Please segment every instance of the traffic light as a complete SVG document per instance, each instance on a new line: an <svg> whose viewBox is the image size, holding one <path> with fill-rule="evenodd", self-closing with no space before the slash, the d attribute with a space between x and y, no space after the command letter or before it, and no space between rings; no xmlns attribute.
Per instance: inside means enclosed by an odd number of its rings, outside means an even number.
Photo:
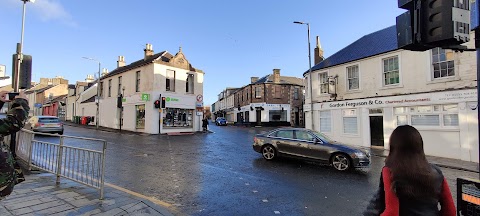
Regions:
<svg viewBox="0 0 480 216"><path fill-rule="evenodd" d="M155 108L158 108L156 109L160 108L160 101L158 100L157 99L154 103Z"/></svg>
<svg viewBox="0 0 480 216"><path fill-rule="evenodd" d="M122 108L123 106L123 96L120 94L117 98L117 108Z"/></svg>
<svg viewBox="0 0 480 216"><path fill-rule="evenodd" d="M468 0L459 0L455 1L449 0L398 0L398 7L409 10L396 18L396 23L398 48L415 51L425 51L437 47L454 47L469 41L470 23L470 6Z"/></svg>
<svg viewBox="0 0 480 216"><path fill-rule="evenodd" d="M420 28L421 34L421 41L430 45L436 46L451 45L459 45L469 41L470 23L470 2L467 0L458 0L454 1L450 0L423 0L420 6L420 20L422 24Z"/></svg>
<svg viewBox="0 0 480 216"><path fill-rule="evenodd" d="M162 99L161 104L161 108L166 108L166 98L164 97L160 98Z"/></svg>

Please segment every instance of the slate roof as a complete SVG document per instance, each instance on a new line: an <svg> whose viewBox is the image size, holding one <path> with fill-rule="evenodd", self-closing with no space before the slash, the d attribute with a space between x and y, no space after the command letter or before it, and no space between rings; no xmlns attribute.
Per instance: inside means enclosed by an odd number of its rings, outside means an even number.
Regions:
<svg viewBox="0 0 480 216"><path fill-rule="evenodd" d="M389 27L370 34L364 36L359 39L336 53L312 67L312 71L319 70L350 62L369 57L396 50L398 49L397 40L397 34L395 25ZM307 70L304 75L309 72Z"/></svg>
<svg viewBox="0 0 480 216"><path fill-rule="evenodd" d="M280 84L290 84L299 85L303 85L303 79L301 78L285 76L280 76ZM271 83L273 83L273 74L269 74L261 78L252 84Z"/></svg>
<svg viewBox="0 0 480 216"><path fill-rule="evenodd" d="M101 80L114 76L133 69L147 65L151 63L155 60L160 57L162 61L167 62L172 58L173 58L173 55L172 55L166 51L161 52L148 57L147 59L142 59L134 62L128 65L118 68L117 68L101 78Z"/></svg>
<svg viewBox="0 0 480 216"><path fill-rule="evenodd" d="M81 104L95 102L95 99L96 95L95 95L90 98L86 100L81 102Z"/></svg>
<svg viewBox="0 0 480 216"><path fill-rule="evenodd" d="M54 85L50 85L48 86L47 86L43 88L37 90L36 93L41 93L53 87L54 87Z"/></svg>

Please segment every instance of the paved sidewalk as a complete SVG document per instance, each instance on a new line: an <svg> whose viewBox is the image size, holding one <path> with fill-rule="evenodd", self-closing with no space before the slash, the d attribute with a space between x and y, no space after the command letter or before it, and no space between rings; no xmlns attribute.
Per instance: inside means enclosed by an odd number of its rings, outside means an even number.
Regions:
<svg viewBox="0 0 480 216"><path fill-rule="evenodd" d="M62 178L59 186L55 186L55 176L51 174L42 173L40 174L32 174L26 176L26 181L19 184L14 188L14 192L9 196L0 202L0 215L5 216L18 215L33 216L48 215L56 216L65 215L103 215L107 216L134 215L145 215L168 216L174 215L175 210L171 210L148 201L109 187L105 187L105 200L99 200L99 191L95 189Z"/></svg>
<svg viewBox="0 0 480 216"><path fill-rule="evenodd" d="M427 156L427 160L431 163L436 165L442 167L460 170L474 172L479 173L479 164L474 162L470 162L459 160L446 158L430 156ZM380 149L372 148L370 150L372 155L378 156L380 157L384 157L388 156L389 151L384 149Z"/></svg>

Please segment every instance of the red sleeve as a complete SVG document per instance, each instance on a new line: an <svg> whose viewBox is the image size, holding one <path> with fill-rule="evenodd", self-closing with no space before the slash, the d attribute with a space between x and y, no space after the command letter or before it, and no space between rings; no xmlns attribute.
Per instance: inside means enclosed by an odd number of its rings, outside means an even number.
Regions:
<svg viewBox="0 0 480 216"><path fill-rule="evenodd" d="M441 215L444 216L455 216L456 214L456 210L454 202L447 182L445 178L444 179L442 185L441 198L440 196L441 211Z"/></svg>
<svg viewBox="0 0 480 216"><path fill-rule="evenodd" d="M384 184L385 196L385 211L380 215L383 216L388 216L399 215L399 211L400 207L398 198L393 190L391 185L392 179L390 171L387 167L384 167L382 171L383 180Z"/></svg>

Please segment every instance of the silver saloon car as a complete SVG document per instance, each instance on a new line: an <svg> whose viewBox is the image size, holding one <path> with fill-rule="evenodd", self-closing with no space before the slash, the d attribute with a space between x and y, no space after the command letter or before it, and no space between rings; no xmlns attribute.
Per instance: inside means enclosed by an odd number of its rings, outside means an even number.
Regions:
<svg viewBox="0 0 480 216"><path fill-rule="evenodd" d="M28 123L33 131L35 132L48 133L57 133L61 135L63 135L64 131L63 123L61 123L58 117L52 116L34 116L29 119Z"/></svg>
<svg viewBox="0 0 480 216"><path fill-rule="evenodd" d="M282 128L267 132L267 133L256 135L254 138L253 148L256 152L261 153L265 160L273 160L280 156L297 158L312 161L324 163L333 166L336 170L343 171L353 168L366 168L370 166L370 152L351 146L344 145L333 141L321 133L307 129L293 128Z"/></svg>

